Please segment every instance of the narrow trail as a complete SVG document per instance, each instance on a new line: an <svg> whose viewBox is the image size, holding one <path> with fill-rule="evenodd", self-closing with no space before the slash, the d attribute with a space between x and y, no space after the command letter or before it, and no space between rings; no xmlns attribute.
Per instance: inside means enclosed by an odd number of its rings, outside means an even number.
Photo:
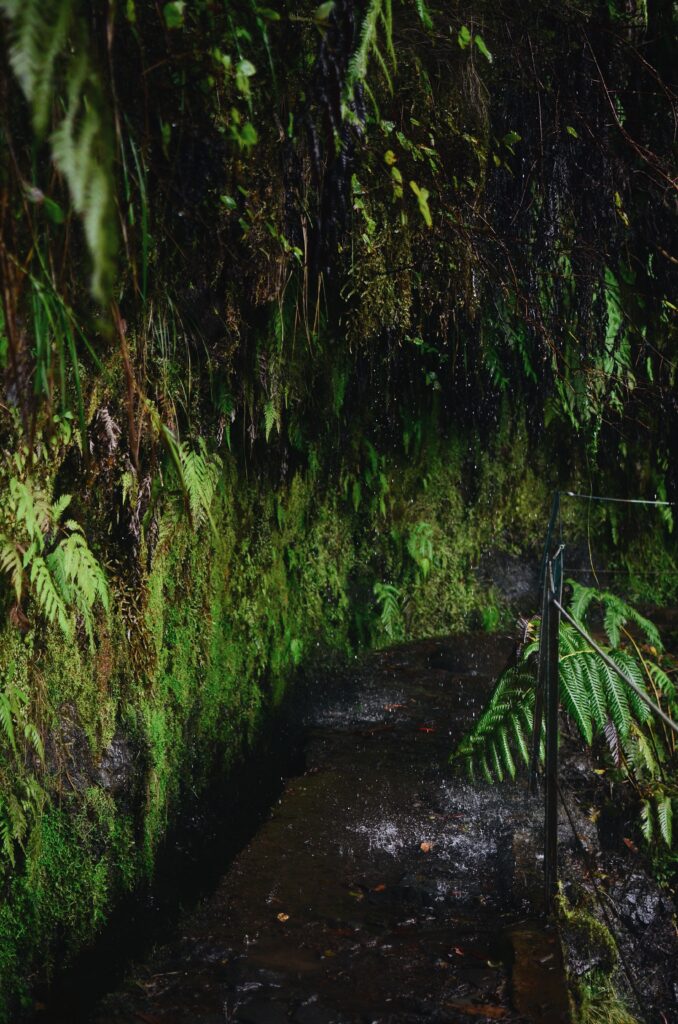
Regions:
<svg viewBox="0 0 678 1024"><path fill-rule="evenodd" d="M553 1024L568 1020L559 944L534 915L541 884L539 852L541 805L527 804L523 786L474 789L450 773L446 758L509 656L510 643L478 636L406 646L372 655L337 691L316 694L308 721L305 771L290 780L267 820L227 870L215 892L181 922L174 936L131 974L126 984L103 1000L91 1018L97 1024L225 1024L285 1024L460 1022L498 1020Z"/></svg>

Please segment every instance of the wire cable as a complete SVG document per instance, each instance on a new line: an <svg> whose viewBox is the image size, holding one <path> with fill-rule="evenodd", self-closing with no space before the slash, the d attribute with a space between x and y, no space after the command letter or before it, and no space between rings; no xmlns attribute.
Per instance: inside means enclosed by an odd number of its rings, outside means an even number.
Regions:
<svg viewBox="0 0 678 1024"><path fill-rule="evenodd" d="M675 507L675 502L660 500L630 499L617 497L590 495L568 491L561 492L562 496L582 499L592 501L608 502L628 504L634 504L646 506L665 506Z"/></svg>

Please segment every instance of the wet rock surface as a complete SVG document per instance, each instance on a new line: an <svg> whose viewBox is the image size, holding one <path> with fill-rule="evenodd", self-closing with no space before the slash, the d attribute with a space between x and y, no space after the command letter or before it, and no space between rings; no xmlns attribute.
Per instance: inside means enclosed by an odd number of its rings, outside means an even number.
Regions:
<svg viewBox="0 0 678 1024"><path fill-rule="evenodd" d="M308 716L305 771L289 780L280 799L256 835L228 867L216 891L180 923L179 930L86 1018L98 1024L145 1021L149 1024L203 1024L231 1022L310 1024L505 1021L557 1024L567 1018L561 961L556 939L535 920L532 897L539 888L541 802L527 803L524 786L473 788L451 774L446 764L449 752L483 704L511 649L511 641L469 637L385 651L366 660L334 693L319 681Z"/></svg>

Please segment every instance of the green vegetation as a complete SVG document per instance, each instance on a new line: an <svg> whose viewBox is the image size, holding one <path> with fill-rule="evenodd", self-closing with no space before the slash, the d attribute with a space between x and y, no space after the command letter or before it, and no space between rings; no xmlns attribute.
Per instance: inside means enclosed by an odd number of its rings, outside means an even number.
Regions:
<svg viewBox="0 0 678 1024"><path fill-rule="evenodd" d="M678 798L675 781L676 736L661 720L655 719L650 709L566 620L559 625L559 682L561 703L587 745L603 743L618 777L632 783L639 801L640 829L648 845L657 839L670 848L673 844L673 807ZM526 643L522 647L516 665L503 672L485 710L452 755L452 760L462 760L472 780L478 769L486 782L516 777L516 759L530 765L529 750L534 724L539 618L534 618L525 624ZM662 663L663 645L655 625L618 596L570 581L571 595L568 612L581 628L592 631L586 619L597 606L602 612L607 645L602 648L637 687L651 697L674 721L678 721L678 693L666 670L673 671L672 662Z"/></svg>
<svg viewBox="0 0 678 1024"><path fill-rule="evenodd" d="M488 3L450 9L421 0L192 4L0 0L3 46L0 182L0 1004L7 1020L38 967L47 974L93 936L118 898L151 873L156 852L183 798L240 758L296 673L321 657L467 627L495 630L507 622L507 605L483 568L495 554L530 557L554 486L646 496L675 495L675 256L666 194L672 189L666 17L655 4L526 3L506 17ZM606 681L580 674L572 658L567 697L592 740L608 711L645 810L644 828L667 838L672 796L655 767L670 750L640 744L649 727ZM603 507L566 523L572 539L593 539L635 599L670 601L678 591L672 517L644 532ZM636 659L649 688L672 701L661 659L625 641L619 657ZM120 780L106 767L118 746L124 753ZM650 584L642 570L660 561L667 571ZM512 755L494 741L501 771Z"/></svg>

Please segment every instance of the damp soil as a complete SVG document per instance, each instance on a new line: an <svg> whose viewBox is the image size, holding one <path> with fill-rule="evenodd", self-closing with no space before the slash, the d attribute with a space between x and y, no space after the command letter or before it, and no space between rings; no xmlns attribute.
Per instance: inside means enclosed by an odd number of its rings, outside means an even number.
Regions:
<svg viewBox="0 0 678 1024"><path fill-rule="evenodd" d="M86 1008L63 987L46 1002L38 1018L45 1024L86 1021L96 1024L222 1024L226 1022L320 1024L347 1022L460 1022L498 1020L556 1024L569 1018L559 943L539 917L541 801L527 802L524 786L475 789L450 773L447 756L487 697L511 650L511 641L469 636L412 645L371 655L340 679L318 679L309 696L302 741L303 759L256 830L229 863L225 850L222 877L192 910L175 921L147 955L128 967L127 978L94 1005Z"/></svg>

